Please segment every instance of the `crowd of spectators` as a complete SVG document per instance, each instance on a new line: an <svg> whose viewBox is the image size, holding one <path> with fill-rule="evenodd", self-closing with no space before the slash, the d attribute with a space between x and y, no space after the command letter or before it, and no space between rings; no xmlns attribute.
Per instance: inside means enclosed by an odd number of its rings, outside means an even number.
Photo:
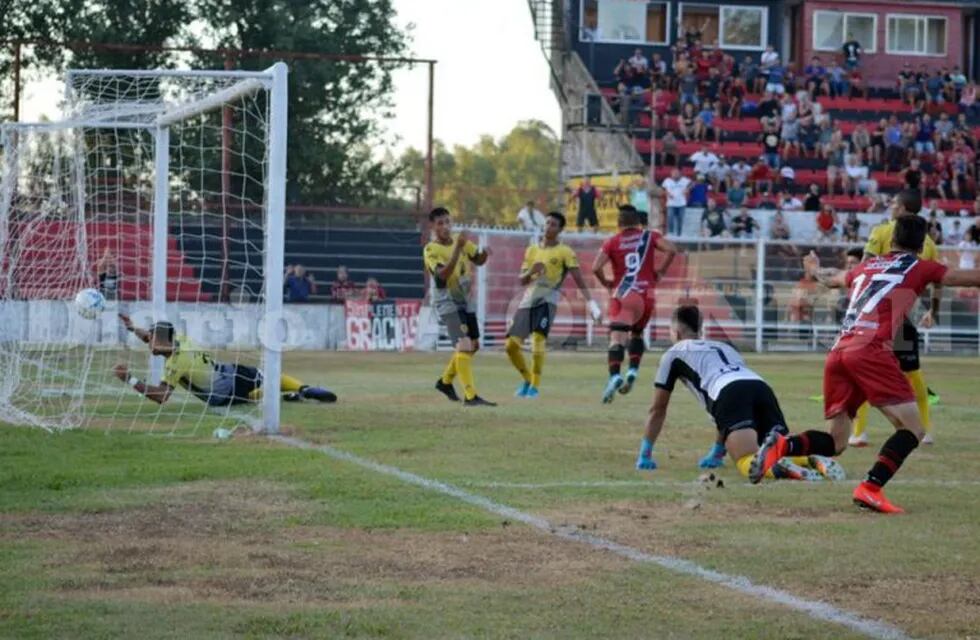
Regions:
<svg viewBox="0 0 980 640"><path fill-rule="evenodd" d="M904 187L921 190L924 198L967 200L977 197L977 141L968 119L980 112L976 87L959 68L933 68L923 62L916 71L907 62L895 81L898 94L911 105L910 113L844 127L821 105L821 98L867 98L868 91L861 68L862 46L850 33L837 56L814 56L803 66L785 63L771 45L756 60L751 56L736 56L721 49L716 41L705 47L698 30L690 28L670 50L669 60L656 53L649 58L638 48L630 58L620 60L613 71L618 91L611 101L625 124L636 125L640 114L649 113L659 143L653 151L659 166L680 167L679 141L700 142L702 146L686 160L694 166L692 179L674 171L663 181L669 233L682 233L686 207L702 209L701 232L707 235L734 234L733 220L749 199L785 211L815 211L819 238L862 240L861 223L855 214L841 218L826 198L867 196L872 203L869 211L884 213L881 182L887 177L890 189ZM722 142L726 135L719 119L758 119L759 157L730 159L715 150L714 143ZM816 168L824 176L817 182L799 184L796 167ZM948 112L946 103L959 105L955 114Z"/></svg>

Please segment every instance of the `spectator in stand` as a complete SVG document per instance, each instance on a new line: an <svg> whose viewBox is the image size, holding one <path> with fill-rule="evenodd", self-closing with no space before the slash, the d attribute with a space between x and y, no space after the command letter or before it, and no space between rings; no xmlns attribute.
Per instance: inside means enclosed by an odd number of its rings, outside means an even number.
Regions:
<svg viewBox="0 0 980 640"><path fill-rule="evenodd" d="M827 82L827 70L822 63L818 56L813 56L809 64L804 69L804 74L806 78L806 90L814 97L829 94L829 86Z"/></svg>
<svg viewBox="0 0 980 640"><path fill-rule="evenodd" d="M803 210L803 202L798 198L788 191L784 193L784 194L779 204L779 209L786 211L799 211Z"/></svg>
<svg viewBox="0 0 980 640"><path fill-rule="evenodd" d="M818 234L818 241L835 241L836 228L838 223L837 215L833 207L829 204L824 204L816 218L816 222Z"/></svg>
<svg viewBox="0 0 980 640"><path fill-rule="evenodd" d="M590 178L586 176L581 184L572 195L578 202L577 229L582 231L586 223L594 230L598 228L598 220L596 210L596 203L601 196L600 191L592 185Z"/></svg>
<svg viewBox="0 0 980 640"><path fill-rule="evenodd" d="M650 72L652 81L655 86L659 86L663 83L664 79L668 72L667 62L663 59L659 53L654 53L652 57Z"/></svg>
<svg viewBox="0 0 980 640"><path fill-rule="evenodd" d="M757 106L756 113L760 120L768 118L777 118L781 111L781 105L778 98L773 93L765 93Z"/></svg>
<svg viewBox="0 0 980 640"><path fill-rule="evenodd" d="M745 186L752 170L752 168L743 158L739 158L739 160L732 165L730 173L732 185Z"/></svg>
<svg viewBox="0 0 980 640"><path fill-rule="evenodd" d="M945 235L945 239L948 245L953 246L958 246L964 237L961 226L961 221L958 219L953 219L951 231Z"/></svg>
<svg viewBox="0 0 980 640"><path fill-rule="evenodd" d="M697 124L697 115L693 103L688 102L683 105L680 116L678 118L678 131L685 141L689 142L697 138L698 129Z"/></svg>
<svg viewBox="0 0 980 640"><path fill-rule="evenodd" d="M860 228L861 224L856 212L850 210L842 226L842 241L852 243L856 243L860 242Z"/></svg>
<svg viewBox="0 0 980 640"><path fill-rule="evenodd" d="M732 219L730 227L732 236L736 238L754 238L759 228L757 221L751 216L746 207L741 207L738 214Z"/></svg>
<svg viewBox="0 0 980 640"><path fill-rule="evenodd" d="M353 299L357 296L358 287L349 277L348 268L342 265L337 267L336 278L331 285L331 299L333 302L342 303L349 299Z"/></svg>
<svg viewBox="0 0 980 640"><path fill-rule="evenodd" d="M633 68L635 72L642 74L649 72L649 63L647 59L640 48L636 48L633 55L629 58L628 62Z"/></svg>
<svg viewBox="0 0 980 640"><path fill-rule="evenodd" d="M904 143L903 129L896 116L892 115L888 121L888 125L885 131L886 153L886 172L890 170L897 171L904 161L906 150Z"/></svg>
<svg viewBox="0 0 980 640"><path fill-rule="evenodd" d="M920 167L920 162L918 158L912 158L908 166L900 172L905 188L913 190L917 190L921 192L924 197L925 194L925 182L922 169Z"/></svg>
<svg viewBox="0 0 980 640"><path fill-rule="evenodd" d="M958 267L961 269L975 269L977 264L978 250L980 250L980 228L973 224L967 231L963 238L957 245L960 250Z"/></svg>
<svg viewBox="0 0 980 640"><path fill-rule="evenodd" d="M717 161L707 174L713 190L716 192L729 192L731 185L731 168L723 154L718 154Z"/></svg>
<svg viewBox="0 0 980 640"><path fill-rule="evenodd" d="M842 48L845 66L849 69L856 69L860 64L860 58L863 53L863 49L852 33L847 33L847 41L843 43Z"/></svg>
<svg viewBox="0 0 980 640"><path fill-rule="evenodd" d="M875 197L870 199L869 206L865 213L884 214L889 217L890 205L889 197L885 194L879 194Z"/></svg>
<svg viewBox="0 0 980 640"><path fill-rule="evenodd" d="M544 214L536 208L533 200L529 200L521 210L517 213L517 221L520 228L525 231L535 232L539 232L543 231L546 221Z"/></svg>
<svg viewBox="0 0 980 640"><path fill-rule="evenodd" d="M789 157L790 151L795 151L796 155L800 156L800 147L799 122L794 114L791 117L783 119L780 136L783 145L782 150L782 154L784 159Z"/></svg>
<svg viewBox="0 0 980 640"><path fill-rule="evenodd" d="M687 207L703 208L707 206L709 198L710 186L707 182L704 174L697 173L694 182L689 189Z"/></svg>
<svg viewBox="0 0 980 640"><path fill-rule="evenodd" d="M977 88L975 84L971 82L965 86L961 93L959 101L959 109L960 113L966 114L970 117L974 117L980 110L980 105L977 101Z"/></svg>
<svg viewBox="0 0 980 640"><path fill-rule="evenodd" d="M937 70L926 78L925 83L926 96L929 102L939 104L943 104L945 101L944 93L945 83L942 72Z"/></svg>
<svg viewBox="0 0 980 640"><path fill-rule="evenodd" d="M751 89L757 92L757 82L760 78L760 65L751 56L747 55L744 58L739 70L742 78L744 79L746 89Z"/></svg>
<svg viewBox="0 0 980 640"><path fill-rule="evenodd" d="M706 18L699 28L696 24L689 23L685 26L682 36L688 49L698 48L705 31L711 22Z"/></svg>
<svg viewBox="0 0 980 640"><path fill-rule="evenodd" d="M748 180L755 194L767 194L773 190L773 173L772 169L766 160L765 156L761 156L751 170L749 175Z"/></svg>
<svg viewBox="0 0 980 640"><path fill-rule="evenodd" d="M770 222L770 239L775 240L790 240L791 234L789 225L787 224L784 216L781 211L777 211L773 216Z"/></svg>
<svg viewBox="0 0 980 640"><path fill-rule="evenodd" d="M106 301L114 301L119 299L120 279L118 269L118 261L113 251L107 247L96 265L97 276L99 284L98 287Z"/></svg>
<svg viewBox="0 0 980 640"><path fill-rule="evenodd" d="M774 93L776 95L783 95L786 91L785 81L787 73L786 68L777 62L769 68L768 79L765 86L765 91Z"/></svg>
<svg viewBox="0 0 980 640"><path fill-rule="evenodd" d="M745 202L747 198L747 192L744 185L744 181L736 183L733 179L727 190L726 194L729 206L737 208L742 206Z"/></svg>
<svg viewBox="0 0 980 640"><path fill-rule="evenodd" d="M936 155L932 165L933 171L928 177L927 191L930 186L934 188L944 201L947 197L947 193L954 191L954 185L956 181L953 179L951 163L946 157L944 153L940 151Z"/></svg>
<svg viewBox="0 0 980 640"><path fill-rule="evenodd" d="M675 167L671 172L670 176L663 181L662 186L666 193L666 199L668 223L668 232L675 236L681 236L683 232L683 224L684 216L692 181L682 175L679 169Z"/></svg>
<svg viewBox="0 0 980 640"><path fill-rule="evenodd" d="M759 76L757 80L755 93L760 93L764 86L770 82L770 72L773 67L779 65L779 55L774 49L772 45L768 45L760 57Z"/></svg>
<svg viewBox="0 0 980 640"><path fill-rule="evenodd" d="M714 120L716 113L714 104L710 100L705 99L697 116L695 125L696 137L702 141L706 140L709 136L717 142L718 138L714 125Z"/></svg>
<svg viewBox="0 0 980 640"><path fill-rule="evenodd" d="M386 295L384 290L379 283L377 279L373 277L369 277L366 282L363 292L363 300L366 302L379 302L386 299Z"/></svg>
<svg viewBox="0 0 980 640"><path fill-rule="evenodd" d="M949 182L954 198L959 199L968 195L970 191L971 179L971 175L974 170L974 166L971 160L967 156L964 150L956 149L947 163Z"/></svg>
<svg viewBox="0 0 980 640"><path fill-rule="evenodd" d="M914 106L919 100L921 95L921 89L917 75L913 70L910 63L906 62L899 73L897 82L899 93L909 104Z"/></svg>
<svg viewBox="0 0 980 640"><path fill-rule="evenodd" d="M942 245L944 240L943 235L943 228L938 216L938 211L934 209L929 212L927 220L927 231L930 237L932 238L936 245Z"/></svg>
<svg viewBox="0 0 980 640"><path fill-rule="evenodd" d="M952 71L949 75L949 79L954 93L947 100L951 102L958 102L967 83L967 78L958 65L953 67Z"/></svg>
<svg viewBox="0 0 980 640"><path fill-rule="evenodd" d="M701 103L698 94L699 82L692 69L688 68L684 73L679 75L678 84L680 95L680 105L692 104L696 107Z"/></svg>
<svg viewBox="0 0 980 640"><path fill-rule="evenodd" d="M794 168L788 164L781 167L779 171L780 180L779 181L779 190L789 193L793 188L795 184L795 179L796 177Z"/></svg>
<svg viewBox="0 0 980 640"><path fill-rule="evenodd" d="M868 150L871 145L871 137L866 127L862 124L858 124L852 133L850 139L850 145L852 153L858 155L863 159L870 156Z"/></svg>
<svg viewBox="0 0 980 640"><path fill-rule="evenodd" d="M864 80L862 72L859 68L854 68L848 73L847 82L849 92L848 95L851 99L857 96L867 99L868 95L868 90Z"/></svg>
<svg viewBox="0 0 980 640"><path fill-rule="evenodd" d="M860 195L867 195L873 197L876 195L878 186L877 181L871 178L869 168L858 154L851 154L848 159L842 178L842 184L844 192L848 193L853 197Z"/></svg>
<svg viewBox="0 0 980 640"><path fill-rule="evenodd" d="M948 114L944 110L934 124L934 139L935 147L940 151L947 151L951 149L953 142L952 140L955 127L955 123L950 119Z"/></svg>
<svg viewBox="0 0 980 640"><path fill-rule="evenodd" d="M778 169L780 165L780 142L779 129L772 131L764 132L762 136L763 153L763 157L769 166L774 169Z"/></svg>
<svg viewBox="0 0 980 640"><path fill-rule="evenodd" d="M629 202L637 211L650 212L651 208L650 193L646 179L638 176L632 183L628 191Z"/></svg>
<svg viewBox="0 0 980 640"><path fill-rule="evenodd" d="M316 294L316 284L312 273L306 272L305 267L300 264L287 266L284 278L284 286L287 302L298 303L307 302L310 296Z"/></svg>
<svg viewBox="0 0 980 640"><path fill-rule="evenodd" d="M845 174L845 160L846 144L835 135L828 147L826 156L827 166L826 170L827 184L827 192L828 196L833 196L834 190L834 186L838 178L842 178Z"/></svg>
<svg viewBox="0 0 980 640"><path fill-rule="evenodd" d="M747 91L746 82L740 77L734 77L723 92L723 96L727 99L727 118L742 118L742 109Z"/></svg>
<svg viewBox="0 0 980 640"><path fill-rule="evenodd" d="M701 235L705 237L729 237L730 234L727 228L724 211L717 206L716 202L712 199L708 203L703 214L701 220Z"/></svg>
<svg viewBox="0 0 980 640"><path fill-rule="evenodd" d="M689 161L693 163L695 174L701 174L708 175L719 162L719 157L711 151L707 145L702 145L700 149L689 157Z"/></svg>
<svg viewBox="0 0 980 640"><path fill-rule="evenodd" d="M841 97L848 95L849 87L845 70L838 62L834 61L827 72L827 82L829 89L829 94L833 97Z"/></svg>
<svg viewBox="0 0 980 640"><path fill-rule="evenodd" d="M661 148L662 148L660 161L662 166L677 166L679 163L679 149L678 142L673 132L668 130L663 136L661 140Z"/></svg>
<svg viewBox="0 0 980 640"><path fill-rule="evenodd" d="M820 190L818 184L812 183L809 187L806 199L805 198L803 207L804 211L813 212L820 211L822 207Z"/></svg>
<svg viewBox="0 0 980 640"><path fill-rule="evenodd" d="M880 165L884 156L885 146L885 134L888 124L886 119L882 118L870 134L869 138L868 157L868 161L876 167Z"/></svg>

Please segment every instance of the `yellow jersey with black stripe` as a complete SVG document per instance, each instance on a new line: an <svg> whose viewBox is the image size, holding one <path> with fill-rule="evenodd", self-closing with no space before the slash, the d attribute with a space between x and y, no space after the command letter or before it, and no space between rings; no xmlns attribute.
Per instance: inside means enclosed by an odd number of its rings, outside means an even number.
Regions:
<svg viewBox="0 0 980 640"><path fill-rule="evenodd" d="M439 269L450 263L457 236L454 235L451 244L443 244L437 241L432 241L426 244L423 251L425 269L432 275L435 284L433 303L438 313L443 314L461 309L472 312L476 310L471 307L470 294L472 286L473 260L479 253L477 245L470 240L465 243L453 273L444 281L438 275Z"/></svg>
<svg viewBox="0 0 980 640"><path fill-rule="evenodd" d="M529 308L544 303L557 305L560 299L560 290L565 277L570 269L579 267L577 255L569 246L563 243L559 243L553 246L545 246L541 244L531 245L526 249L521 270L522 277L530 272L535 264L540 263L544 264L544 271L535 278L528 286L520 303L519 308Z"/></svg>
<svg viewBox="0 0 980 640"><path fill-rule="evenodd" d="M186 336L176 336L174 352L165 360L163 382L172 387L182 387L207 402L212 397L228 395L234 390L234 366L215 362L209 352L196 345Z"/></svg>
<svg viewBox="0 0 980 640"><path fill-rule="evenodd" d="M892 241L896 222L894 218L878 225L870 232L868 240L863 252L876 256L883 256L893 252ZM927 235L922 250L918 256L920 259L931 260L938 260L939 256L937 246L931 237Z"/></svg>

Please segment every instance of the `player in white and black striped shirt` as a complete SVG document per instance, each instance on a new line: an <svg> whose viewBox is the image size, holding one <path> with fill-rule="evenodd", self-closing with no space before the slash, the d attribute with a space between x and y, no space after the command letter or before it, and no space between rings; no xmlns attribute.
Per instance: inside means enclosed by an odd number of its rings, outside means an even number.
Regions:
<svg viewBox="0 0 980 640"><path fill-rule="evenodd" d="M652 457L653 446L663 426L670 397L678 380L687 387L713 419L718 431L718 438L711 452L701 462L702 467L719 466L727 452L733 459L742 476L748 477L749 466L756 451L769 432L775 430L785 434L788 430L776 396L762 377L748 367L740 353L729 344L700 338L702 319L697 306L681 306L674 311L671 328L672 347L662 356L654 384L654 398L636 466L641 470L656 469L656 464ZM830 458L812 456L796 458L785 458L774 469L773 477L806 480L818 480L825 476L832 479L843 479L843 469Z"/></svg>

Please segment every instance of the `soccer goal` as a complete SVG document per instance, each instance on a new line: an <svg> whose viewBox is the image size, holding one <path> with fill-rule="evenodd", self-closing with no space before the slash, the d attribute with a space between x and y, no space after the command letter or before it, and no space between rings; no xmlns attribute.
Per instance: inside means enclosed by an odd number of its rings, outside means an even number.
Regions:
<svg viewBox="0 0 980 640"><path fill-rule="evenodd" d="M3 151L0 190L0 422L32 425L53 430L90 425L186 431L234 420L275 433L279 423L281 353L285 335L282 306L287 109L287 66L279 62L265 71L75 70L67 72L62 121L4 124L0 129ZM138 327L166 320L216 362L260 367L264 374L264 389L251 403L229 407L210 405L180 388L162 405L141 397L114 375L114 366L125 363L131 374L157 384L166 373L163 360L121 325L117 314L126 313ZM98 288L106 298L105 309L90 320L75 312L72 302L78 290Z"/></svg>

